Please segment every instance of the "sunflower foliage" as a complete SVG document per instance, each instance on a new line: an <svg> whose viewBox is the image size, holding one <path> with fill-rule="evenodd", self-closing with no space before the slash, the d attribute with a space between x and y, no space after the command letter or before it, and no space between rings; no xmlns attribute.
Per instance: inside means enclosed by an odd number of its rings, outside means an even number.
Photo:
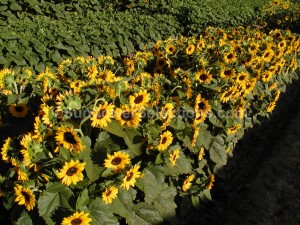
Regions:
<svg viewBox="0 0 300 225"><path fill-rule="evenodd" d="M226 163L239 139L243 136L245 130L257 123L259 116L267 117L273 110L281 94L297 75L300 55L300 38L287 30L273 30L266 34L259 30L240 27L227 30L210 27L197 37L183 37L157 42L151 50L136 53L119 62L109 56L89 57L79 57L63 60L55 70L46 69L37 74L29 69L14 70L7 68L0 71L1 117L4 124L26 120L32 117L32 125L20 135L11 135L4 140L1 150L1 161L7 166L0 179L0 195L13 220L20 224L34 224L38 216L47 224L118 224L125 221L129 224L159 224L165 221L177 225L176 212L182 199L187 197L196 207L200 202L211 199L210 193L215 181L215 176ZM179 210L177 216L181 217L184 213Z"/></svg>

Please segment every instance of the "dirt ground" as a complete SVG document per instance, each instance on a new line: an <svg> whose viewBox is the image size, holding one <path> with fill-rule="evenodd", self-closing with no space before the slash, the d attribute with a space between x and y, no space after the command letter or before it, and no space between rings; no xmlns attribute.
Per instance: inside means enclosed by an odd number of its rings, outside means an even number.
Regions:
<svg viewBox="0 0 300 225"><path fill-rule="evenodd" d="M260 128L257 126L248 132L246 136L239 143L235 149L234 156L229 161L222 172L224 178L217 178L215 186L212 192L213 201L202 205L199 210L189 217L184 220L183 224L226 225L300 225L300 112L300 84L297 80L281 98L278 103L278 106L271 117L271 121L265 120Z"/></svg>

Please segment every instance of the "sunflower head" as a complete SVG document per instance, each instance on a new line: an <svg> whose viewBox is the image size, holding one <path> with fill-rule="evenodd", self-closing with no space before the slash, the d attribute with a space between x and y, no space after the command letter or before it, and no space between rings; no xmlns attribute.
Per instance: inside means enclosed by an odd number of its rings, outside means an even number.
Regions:
<svg viewBox="0 0 300 225"><path fill-rule="evenodd" d="M82 172L84 169L86 163L80 163L79 160L74 161L72 160L69 162L65 162L65 163L63 167L59 172L57 175L58 178L61 179L61 182L66 185L69 186L72 184L76 185L78 183L76 182L82 181L84 177L82 173Z"/></svg>
<svg viewBox="0 0 300 225"><path fill-rule="evenodd" d="M89 218L89 213L81 212L75 212L74 214L68 217L64 218L61 224L62 225L90 225L90 223L92 220L93 219Z"/></svg>
<svg viewBox="0 0 300 225"><path fill-rule="evenodd" d="M84 150L84 146L81 140L74 130L73 128L70 128L64 125L57 129L55 138L57 142L58 145L62 145L65 148L71 151L79 152Z"/></svg>
<svg viewBox="0 0 300 225"><path fill-rule="evenodd" d="M126 153L121 151L117 151L116 153L115 151L113 155L108 154L107 157L107 159L105 159L104 165L106 168L110 168L117 172L124 170L126 167L126 166L130 164L130 156Z"/></svg>
<svg viewBox="0 0 300 225"><path fill-rule="evenodd" d="M29 109L26 105L22 103L18 103L18 104L15 103L9 106L9 111L13 117L18 118L23 118L27 116Z"/></svg>

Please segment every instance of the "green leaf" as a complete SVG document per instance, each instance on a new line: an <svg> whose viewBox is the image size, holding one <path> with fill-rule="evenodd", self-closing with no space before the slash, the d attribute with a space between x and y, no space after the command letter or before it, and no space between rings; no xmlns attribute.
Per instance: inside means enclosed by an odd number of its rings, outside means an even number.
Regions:
<svg viewBox="0 0 300 225"><path fill-rule="evenodd" d="M93 200L89 206L89 210L90 216L92 220L91 225L117 225L119 224L117 219L113 214L109 206L104 203L101 198L98 197L94 200Z"/></svg>
<svg viewBox="0 0 300 225"><path fill-rule="evenodd" d="M57 209L60 205L60 196L59 192L53 193L45 191L40 197L38 201L38 208L40 216L44 218L48 225L56 224L51 220L51 216L55 209Z"/></svg>
<svg viewBox="0 0 300 225"><path fill-rule="evenodd" d="M162 186L164 182L164 176L161 170L161 167L151 167L153 168L148 168L143 170L144 178L143 177L143 182L145 197L145 202L149 204L153 203L154 200L157 199L160 194L162 190Z"/></svg>
<svg viewBox="0 0 300 225"><path fill-rule="evenodd" d="M22 11L22 7L18 4L15 2L14 2L10 5L10 9L14 11Z"/></svg>
<svg viewBox="0 0 300 225"><path fill-rule="evenodd" d="M108 124L109 125L101 129L107 130L106 131L120 137L124 137L124 131L122 126L116 121L113 120Z"/></svg>
<svg viewBox="0 0 300 225"><path fill-rule="evenodd" d="M211 160L216 163L224 165L226 165L227 161L227 157L225 149L224 141L222 137L218 136L216 137L215 137L213 142L209 150Z"/></svg>
<svg viewBox="0 0 300 225"><path fill-rule="evenodd" d="M78 198L76 204L76 209L80 209L80 208L89 204L90 200L88 189L84 189Z"/></svg>
<svg viewBox="0 0 300 225"><path fill-rule="evenodd" d="M51 183L47 184L47 191L50 192L54 193L64 191L65 189L65 185L61 183L57 183L59 182L55 183Z"/></svg>
<svg viewBox="0 0 300 225"><path fill-rule="evenodd" d="M222 121L218 116L217 118L217 115L212 111L209 115L209 121L214 125L218 127L224 128L222 127L224 127Z"/></svg>
<svg viewBox="0 0 300 225"><path fill-rule="evenodd" d="M59 50L56 50L52 53L51 57L53 61L59 64L62 60L62 58L58 51Z"/></svg>
<svg viewBox="0 0 300 225"><path fill-rule="evenodd" d="M134 206L133 202L132 202L136 195L136 191L132 188L128 190L120 189L119 190L118 197L112 201L111 208L112 212L116 214L122 216L120 217L126 218L127 223L131 224L133 223L131 223L135 215L136 214L132 211L132 207Z"/></svg>
<svg viewBox="0 0 300 225"><path fill-rule="evenodd" d="M177 130L183 130L185 128L186 124L183 122L181 117L173 117L173 118L170 123L170 126Z"/></svg>
<svg viewBox="0 0 300 225"><path fill-rule="evenodd" d="M141 155L141 149L144 142L144 137L140 134L142 133L138 132L135 128L127 128L125 132L124 130L124 139L126 144L131 152L136 156Z"/></svg>
<svg viewBox="0 0 300 225"><path fill-rule="evenodd" d="M181 153L176 161L175 166L173 166L169 163L167 167L165 169L165 175L175 175L184 174L190 173L191 169L191 167L190 163L184 154Z"/></svg>
<svg viewBox="0 0 300 225"><path fill-rule="evenodd" d="M33 224L31 219L28 213L27 212L23 212L17 222L17 225L31 225Z"/></svg>
<svg viewBox="0 0 300 225"><path fill-rule="evenodd" d="M146 204L145 202L141 202L139 203L133 207L133 209L135 212L136 216L135 220L135 224L139 225L141 224L148 225L157 224L161 224L163 223L163 219L158 211L154 206Z"/></svg>
<svg viewBox="0 0 300 225"><path fill-rule="evenodd" d="M91 151L89 150L85 150L83 154L83 159L85 163L86 161L85 169L87 176L92 183L98 179L99 179L100 175L103 170L98 164L94 163L93 164L93 160L91 156Z"/></svg>

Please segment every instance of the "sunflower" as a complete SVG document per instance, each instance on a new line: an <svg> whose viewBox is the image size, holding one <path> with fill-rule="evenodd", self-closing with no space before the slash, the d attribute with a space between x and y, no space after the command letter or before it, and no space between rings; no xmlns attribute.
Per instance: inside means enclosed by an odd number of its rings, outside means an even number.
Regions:
<svg viewBox="0 0 300 225"><path fill-rule="evenodd" d="M287 10L289 8L289 4L288 3L284 3L286 4L283 4L283 9Z"/></svg>
<svg viewBox="0 0 300 225"><path fill-rule="evenodd" d="M252 79L246 83L245 86L245 91L244 89L245 95L246 95L250 93L251 93L251 92L254 88L256 84L257 80L256 79Z"/></svg>
<svg viewBox="0 0 300 225"><path fill-rule="evenodd" d="M198 137L200 128L196 126L193 126L194 131L192 140L191 141L191 145L193 148L196 144L197 138Z"/></svg>
<svg viewBox="0 0 300 225"><path fill-rule="evenodd" d="M267 107L267 112L272 112L276 106L276 101L272 101L272 103L271 101Z"/></svg>
<svg viewBox="0 0 300 225"><path fill-rule="evenodd" d="M123 105L121 108L117 108L115 111L115 118L122 126L126 125L128 127L133 127L137 128L141 120L141 117L142 115L139 109L126 106L127 105Z"/></svg>
<svg viewBox="0 0 300 225"><path fill-rule="evenodd" d="M274 74L270 71L268 70L264 72L261 76L262 81L266 83L270 81L272 79L273 75Z"/></svg>
<svg viewBox="0 0 300 225"><path fill-rule="evenodd" d="M134 187L136 182L136 178L138 178L142 177L142 176L141 172L138 171L140 167L139 165L135 165L128 171L127 172L124 178L123 179L123 183L122 181L121 187L127 190L129 190L130 186Z"/></svg>
<svg viewBox="0 0 300 225"><path fill-rule="evenodd" d="M65 162L63 167L59 172L57 175L58 178L61 179L61 182L66 185L69 186L72 184L76 185L78 183L76 182L82 181L84 177L82 173L82 172L84 169L86 163L85 162L81 163L77 159L75 162L72 160L69 162Z"/></svg>
<svg viewBox="0 0 300 225"><path fill-rule="evenodd" d="M236 73L235 69L231 68L225 68L221 70L220 73L220 77L226 79L228 78L231 79L236 75Z"/></svg>
<svg viewBox="0 0 300 225"><path fill-rule="evenodd" d="M248 81L249 75L247 72L240 72L239 74L238 72L236 79L236 83L240 84L244 83Z"/></svg>
<svg viewBox="0 0 300 225"><path fill-rule="evenodd" d="M227 52L229 53L225 53L224 56L224 62L229 64L233 63L237 60L236 55L236 53L232 52Z"/></svg>
<svg viewBox="0 0 300 225"><path fill-rule="evenodd" d="M204 71L200 71L196 73L195 78L201 83L199 84L210 83L212 79L212 75L207 71L203 70Z"/></svg>
<svg viewBox="0 0 300 225"><path fill-rule="evenodd" d="M206 189L211 190L214 182L215 182L215 175L213 174L211 174L208 181L210 182L206 185Z"/></svg>
<svg viewBox="0 0 300 225"><path fill-rule="evenodd" d="M193 125L196 125L201 123L204 122L208 114L205 113L201 111L200 111L196 112L196 113Z"/></svg>
<svg viewBox="0 0 300 225"><path fill-rule="evenodd" d="M17 167L13 168L16 170L18 177L17 179L20 181L25 181L29 180L27 173L22 170L20 166L21 165L17 165Z"/></svg>
<svg viewBox="0 0 300 225"><path fill-rule="evenodd" d="M111 201L116 198L118 193L118 188L117 188L113 186L109 187L111 188L106 188L106 189L102 194L102 198L105 204L109 204L113 202Z"/></svg>
<svg viewBox="0 0 300 225"><path fill-rule="evenodd" d="M211 111L211 107L208 101L209 100L207 100L203 98L202 99L200 94L198 94L195 100L195 103L194 108L195 112L199 112L199 113L201 112L205 114L207 114Z"/></svg>
<svg viewBox="0 0 300 225"><path fill-rule="evenodd" d="M270 49L266 49L263 54L262 57L262 59L266 62L270 62L272 59L274 55L274 51Z"/></svg>
<svg viewBox="0 0 300 225"><path fill-rule="evenodd" d="M126 75L131 75L133 72L135 68L135 66L134 61L128 58L125 58L124 60L124 64L126 67Z"/></svg>
<svg viewBox="0 0 300 225"><path fill-rule="evenodd" d="M256 54L256 53L259 49L259 44L255 42L254 42L250 43L250 44L248 48L248 52L251 54Z"/></svg>
<svg viewBox="0 0 300 225"><path fill-rule="evenodd" d="M19 118L23 118L27 116L29 109L25 104L21 103L15 104L15 103L9 106L9 111L12 115L14 117Z"/></svg>
<svg viewBox="0 0 300 225"><path fill-rule="evenodd" d="M278 47L280 51L284 51L287 45L285 40L280 41L277 45L277 47Z"/></svg>
<svg viewBox="0 0 300 225"><path fill-rule="evenodd" d="M53 127L56 121L56 116L58 116L54 113L53 108L53 106L49 107L50 106L42 106L41 110L42 116L42 120L44 124L50 126L48 127Z"/></svg>
<svg viewBox="0 0 300 225"><path fill-rule="evenodd" d="M183 191L185 192L191 188L192 182L194 180L195 176L194 174L187 176L183 183L182 187L182 191Z"/></svg>
<svg viewBox="0 0 300 225"><path fill-rule="evenodd" d="M73 150L76 152L78 152L83 151L84 147L81 140L74 130L73 128L68 128L67 126L63 125L57 129L55 138L57 143L57 145L61 145L65 148L71 151Z"/></svg>
<svg viewBox="0 0 300 225"><path fill-rule="evenodd" d="M186 49L185 48L185 52L188 56L189 55L193 54L195 50L195 46L194 45L190 45L190 43Z"/></svg>
<svg viewBox="0 0 300 225"><path fill-rule="evenodd" d="M175 166L176 162L176 161L180 156L180 151L181 150L177 149L175 150L170 154L169 158L171 166Z"/></svg>
<svg viewBox="0 0 300 225"><path fill-rule="evenodd" d="M292 58L290 66L291 70L295 71L298 67L298 64L296 58Z"/></svg>
<svg viewBox="0 0 300 225"><path fill-rule="evenodd" d="M157 148L159 151L163 151L167 149L171 144L173 140L172 133L169 131L165 131L164 133L160 135L160 139L159 144L157 147Z"/></svg>
<svg viewBox="0 0 300 225"><path fill-rule="evenodd" d="M144 108L150 100L150 94L145 90L140 90L138 93L134 93L134 95L129 96L129 103L132 108Z"/></svg>
<svg viewBox="0 0 300 225"><path fill-rule="evenodd" d="M157 66L156 66L153 71L154 74L162 74L164 72L162 68L163 67Z"/></svg>
<svg viewBox="0 0 300 225"><path fill-rule="evenodd" d="M198 154L198 159L200 162L203 158L204 152L204 147L201 147Z"/></svg>
<svg viewBox="0 0 300 225"><path fill-rule="evenodd" d="M17 184L16 185L14 188L14 190L16 197L15 201L16 203L17 201L18 205L24 205L27 210L29 211L33 209L36 203L36 200L34 195L30 189L28 188L22 187L21 185Z"/></svg>
<svg viewBox="0 0 300 225"><path fill-rule="evenodd" d="M108 154L107 157L107 159L105 159L104 165L106 168L110 168L114 170L116 172L121 171L125 169L126 165L130 164L130 157L127 153L119 151L116 152L115 151L113 155Z"/></svg>
<svg viewBox="0 0 300 225"><path fill-rule="evenodd" d="M82 211L83 212L76 212L72 215L68 217L64 218L61 224L62 225L90 225L90 223L92 220L93 219L89 218L89 213L86 213Z"/></svg>
<svg viewBox="0 0 300 225"><path fill-rule="evenodd" d="M9 162L10 156L9 157L8 152L10 148L10 144L12 143L12 140L9 136L5 141L5 143L4 143L2 148L1 149L2 160L6 162Z"/></svg>
<svg viewBox="0 0 300 225"><path fill-rule="evenodd" d="M227 90L223 92L220 96L220 101L223 103L227 103L234 95L236 91L236 87L232 86L234 87L231 87Z"/></svg>
<svg viewBox="0 0 300 225"><path fill-rule="evenodd" d="M236 125L227 129L227 134L235 134L241 127L241 125L239 124Z"/></svg>
<svg viewBox="0 0 300 225"><path fill-rule="evenodd" d="M42 135L45 129L43 126L43 125L39 116L37 116L35 117L34 128L34 135L31 137L38 142L41 142L43 140L43 136Z"/></svg>
<svg viewBox="0 0 300 225"><path fill-rule="evenodd" d="M111 120L112 116L113 118L114 108L115 106L110 103L109 105L106 101L103 105L101 104L95 109L91 112L91 122L92 120L91 126L94 127L104 128L105 127L109 125L107 124L111 122Z"/></svg>
<svg viewBox="0 0 300 225"><path fill-rule="evenodd" d="M156 59L156 66L162 68L166 65L166 60L162 57L160 57Z"/></svg>
<svg viewBox="0 0 300 225"><path fill-rule="evenodd" d="M167 45L166 49L166 53L170 55L173 55L176 51L177 50L176 46L172 45Z"/></svg>

